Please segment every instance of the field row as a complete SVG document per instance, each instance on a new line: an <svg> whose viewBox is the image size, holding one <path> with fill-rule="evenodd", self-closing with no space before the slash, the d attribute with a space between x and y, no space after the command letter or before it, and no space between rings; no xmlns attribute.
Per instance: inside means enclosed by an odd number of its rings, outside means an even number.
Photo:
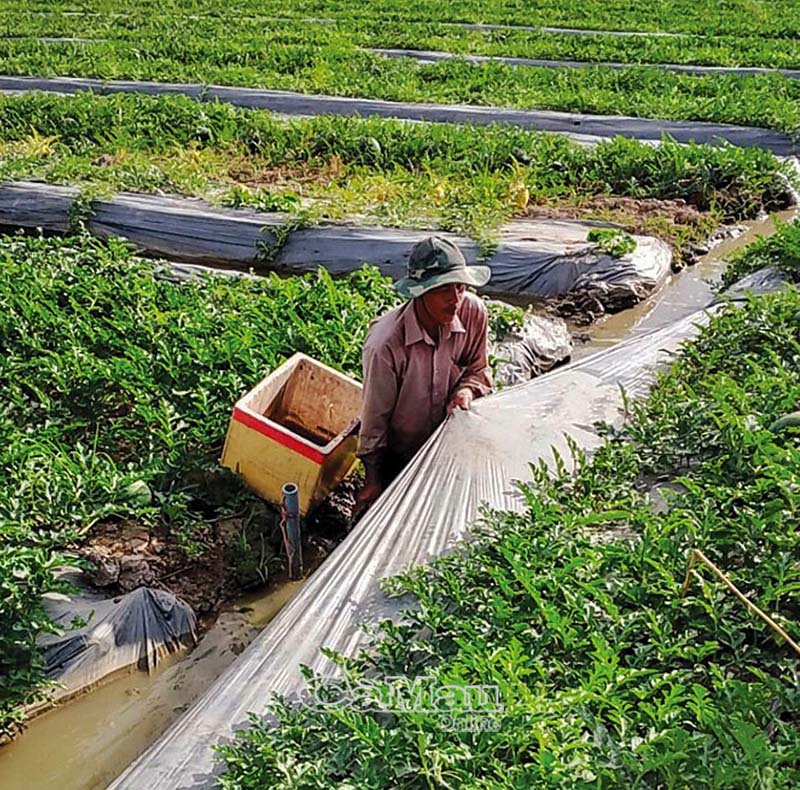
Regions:
<svg viewBox="0 0 800 790"><path fill-rule="evenodd" d="M424 103L467 104L495 107L551 110L647 118L717 122L767 128L790 132L800 128L800 82L776 74L747 76L726 75L694 76L641 67L620 70L600 67L584 69L517 68L499 63L473 64L459 60L424 65L412 60L389 59L342 44L321 45L296 32L288 36L281 34L254 48L223 41L211 46L203 39L164 37L128 45L113 42L48 44L29 40L0 41L0 69L7 74L46 76L70 76L260 87L306 93Z"/></svg>
<svg viewBox="0 0 800 790"><path fill-rule="evenodd" d="M6 28L12 38L64 38L103 39L136 45L163 36L214 42L213 49L223 44L259 53L265 48L289 40L315 41L321 45L434 50L462 54L641 64L662 63L789 68L800 66L800 37L762 38L749 33L739 36L624 37L598 34L577 36L564 33L514 29L475 29L427 21L411 22L377 19L361 16L325 21L308 18L237 18L234 26L230 17L205 16L199 17L133 14L129 16L77 16L58 14L9 13L0 11L0 29Z"/></svg>
<svg viewBox="0 0 800 790"><path fill-rule="evenodd" d="M794 0L728 0L723 5L716 0L656 0L644 5L623 0L460 0L456 3L435 3L430 0L412 0L399 6L392 0L375 0L366 10L363 4L354 0L302 0L292 3L290 9L266 9L261 0L237 0L223 4L217 0L147 0L137 3L137 10L143 14L171 16L189 14L229 16L237 19L269 13L302 17L312 16L346 19L367 17L378 20L396 20L402 22L457 22L559 27L586 29L683 33L710 35L781 37L797 37L800 30L800 10ZM96 11L95 5L72 0L52 3L47 0L34 0L26 5L26 11L48 14L57 11L92 13ZM121 0L107 0L102 6L103 15L130 13L130 4ZM0 10L16 12L19 6L11 0L3 0Z"/></svg>
<svg viewBox="0 0 800 790"><path fill-rule="evenodd" d="M124 191L202 196L222 205L285 212L304 223L360 217L362 221L391 226L434 227L466 234L488 243L510 218L532 216L555 207L583 216L615 220L637 230L667 238L676 250L704 238L719 222L745 219L788 204L790 170L771 154L760 150L661 143L660 147L619 139L588 148L561 137L498 127L423 126L379 119L324 118L284 121L266 113L174 96L153 97L121 94L102 98L84 94L73 97L46 95L0 97L0 180L43 179L55 184L82 184L86 194L99 196Z"/></svg>

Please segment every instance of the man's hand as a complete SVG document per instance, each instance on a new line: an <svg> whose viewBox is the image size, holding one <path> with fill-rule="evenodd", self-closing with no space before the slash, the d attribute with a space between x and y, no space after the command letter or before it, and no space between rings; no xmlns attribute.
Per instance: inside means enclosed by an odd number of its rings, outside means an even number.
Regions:
<svg viewBox="0 0 800 790"><path fill-rule="evenodd" d="M379 482L368 480L359 490L356 495L356 499L350 519L350 529L355 524L380 495L382 492L382 487Z"/></svg>
<svg viewBox="0 0 800 790"><path fill-rule="evenodd" d="M355 502L348 527L348 532L380 495L383 489L383 481L380 473L381 463L381 456L374 453L372 457L362 459L365 471L365 482L356 494Z"/></svg>
<svg viewBox="0 0 800 790"><path fill-rule="evenodd" d="M469 410L474 397L472 390L465 386L457 391L447 406L447 414L450 416L457 407L464 410Z"/></svg>

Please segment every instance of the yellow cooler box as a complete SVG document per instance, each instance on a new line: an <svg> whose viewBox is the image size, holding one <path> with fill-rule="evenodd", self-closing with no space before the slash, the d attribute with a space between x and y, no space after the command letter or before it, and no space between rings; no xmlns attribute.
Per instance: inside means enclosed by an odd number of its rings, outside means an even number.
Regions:
<svg viewBox="0 0 800 790"><path fill-rule="evenodd" d="M298 485L300 513L304 515L324 498L351 470L356 460L358 421L361 405L361 384L303 354L297 353L237 402L230 422L221 460L222 465L242 475L249 486L267 500L280 505L282 484L292 481Z"/></svg>

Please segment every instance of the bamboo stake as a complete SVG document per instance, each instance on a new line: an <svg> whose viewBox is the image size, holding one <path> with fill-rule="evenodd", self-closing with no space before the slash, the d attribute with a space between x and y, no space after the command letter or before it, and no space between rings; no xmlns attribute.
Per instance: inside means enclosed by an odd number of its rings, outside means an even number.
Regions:
<svg viewBox="0 0 800 790"><path fill-rule="evenodd" d="M682 588L681 597L685 598L688 593L691 584L691 580L696 562L696 554L694 549L691 549L689 557L689 561L684 583Z"/></svg>
<svg viewBox="0 0 800 790"><path fill-rule="evenodd" d="M778 623L744 595L733 583L727 575L698 549L692 549L689 559L689 563L681 597L685 597L690 587L692 575L702 579L695 569L696 560L698 559L709 568L742 603L751 611L764 621L770 628L781 636L800 657L800 647Z"/></svg>

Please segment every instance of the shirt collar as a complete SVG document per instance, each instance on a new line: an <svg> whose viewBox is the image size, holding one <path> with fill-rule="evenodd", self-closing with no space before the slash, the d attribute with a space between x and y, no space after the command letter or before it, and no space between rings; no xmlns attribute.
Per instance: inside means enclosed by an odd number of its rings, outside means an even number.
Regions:
<svg viewBox="0 0 800 790"><path fill-rule="evenodd" d="M422 340L430 345L436 345L417 318L412 299L407 304L403 317L403 322L405 341L406 346L412 345ZM442 339L447 339L452 333L464 333L466 330L458 314L456 314L450 326L443 328L440 337Z"/></svg>

